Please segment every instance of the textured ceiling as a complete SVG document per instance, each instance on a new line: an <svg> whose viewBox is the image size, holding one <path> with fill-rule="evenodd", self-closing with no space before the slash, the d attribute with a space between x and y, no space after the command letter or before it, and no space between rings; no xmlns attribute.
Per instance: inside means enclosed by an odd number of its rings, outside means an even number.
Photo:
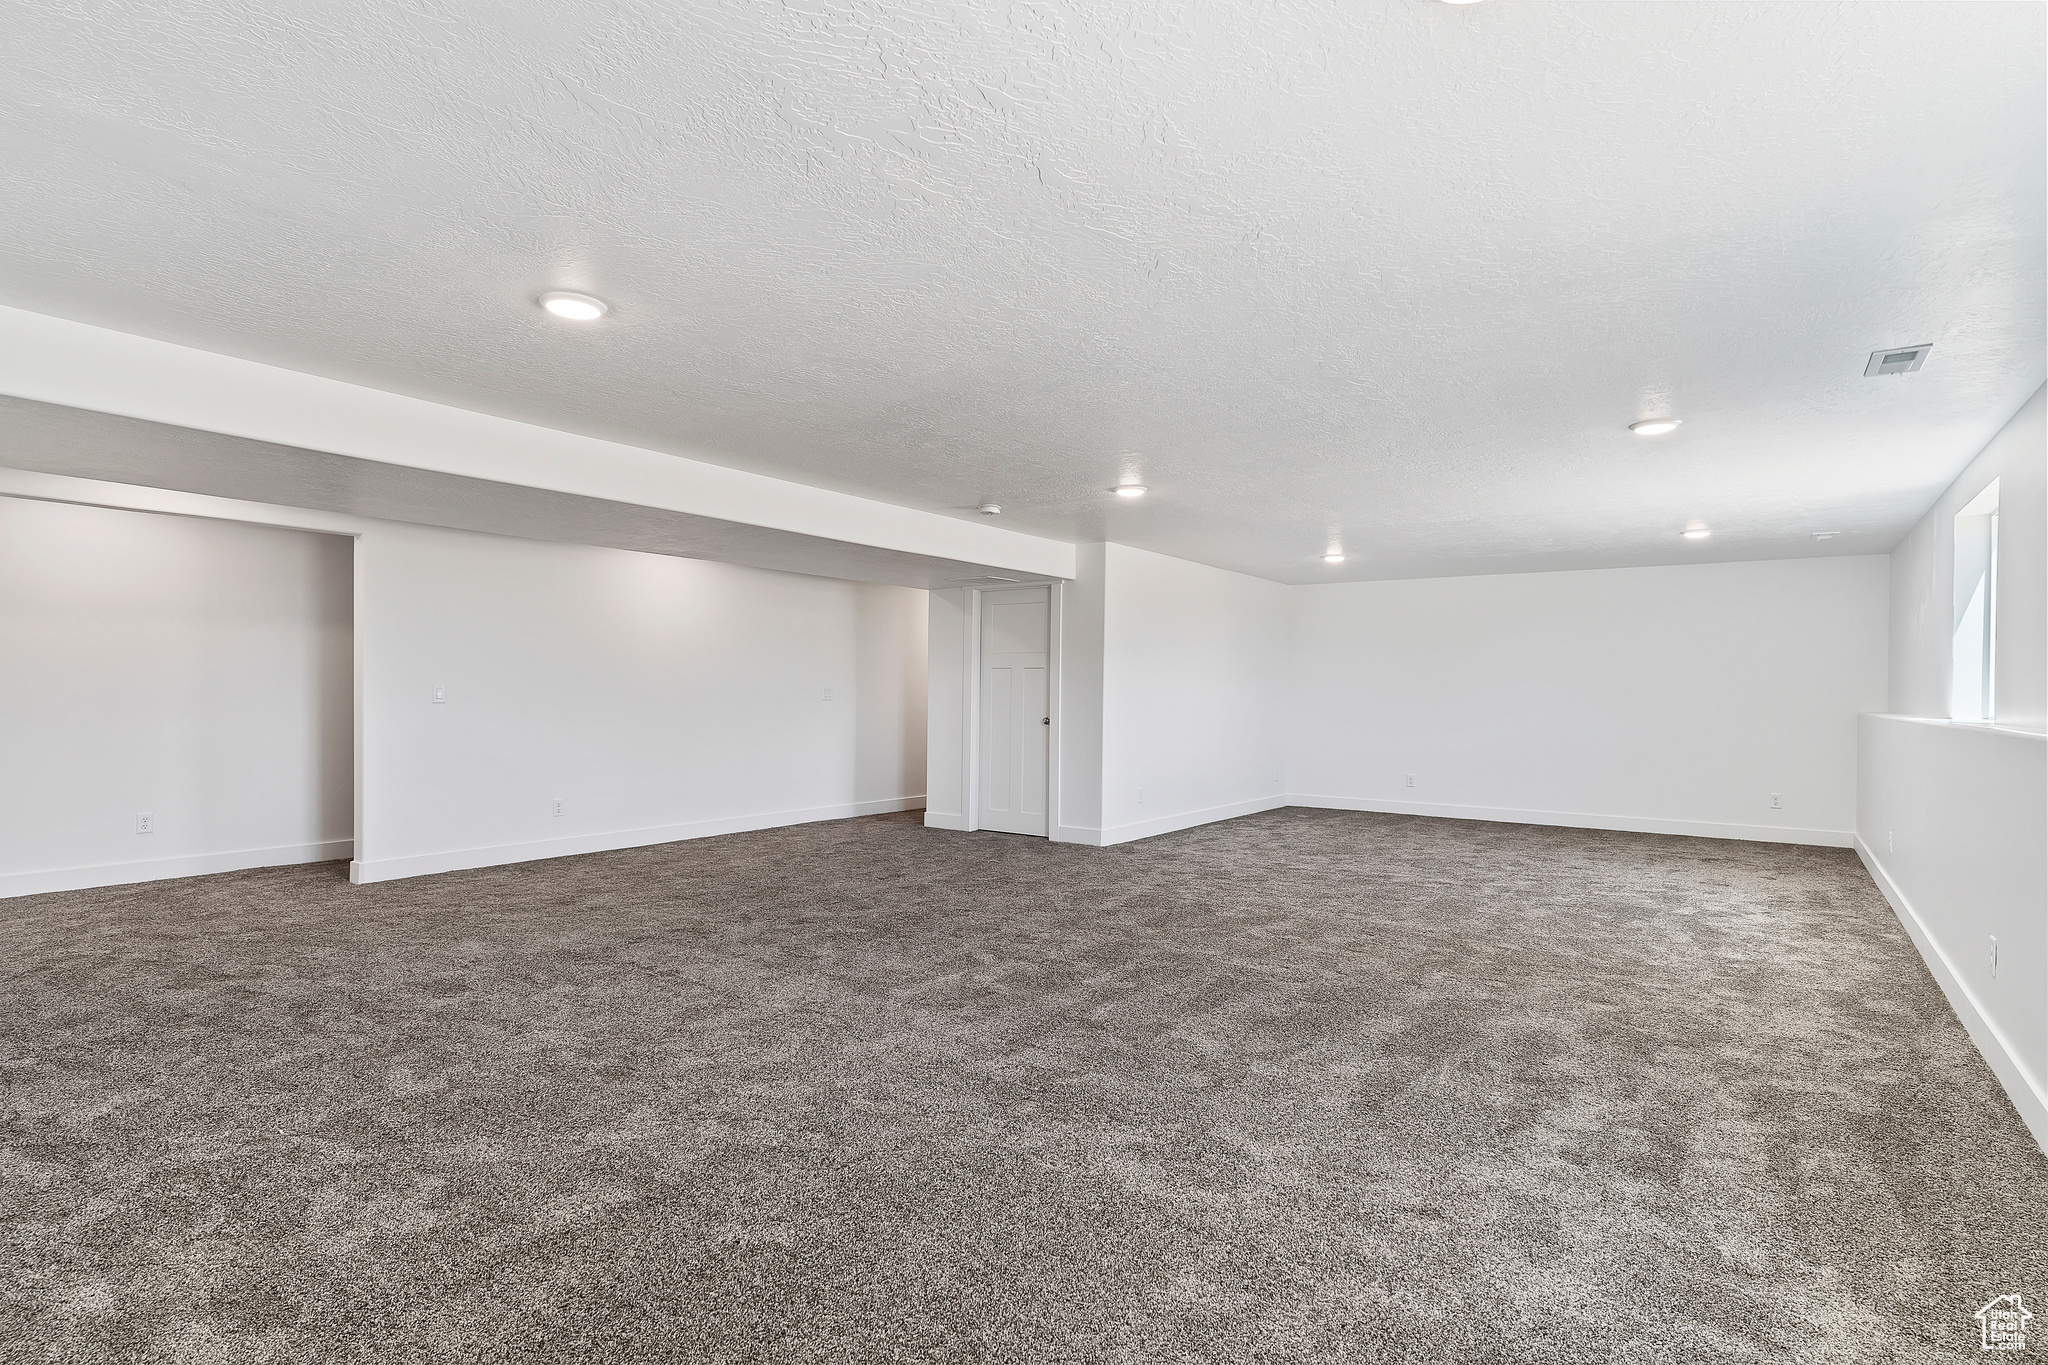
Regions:
<svg viewBox="0 0 2048 1365"><path fill-rule="evenodd" d="M1430 0L1307 0L1262 4L622 3L618 0L101 3L0 8L10 71L0 101L0 302L962 516L993 498L1014 530L1126 543L1287 581L1884 551L2037 384L2044 371L2044 7L2034 4L1434 3ZM529 303L545 287L588 288L617 306L597 328L552 323ZM1863 379L1871 348L1932 340L1936 351L1909 379ZM1687 419L1677 436L1632 438L1627 422L1669 412ZM1135 504L1103 492L1128 473L1156 490ZM1354 557L1338 570L1317 562L1332 534ZM1694 518L1716 528L1709 542L1677 538Z"/></svg>

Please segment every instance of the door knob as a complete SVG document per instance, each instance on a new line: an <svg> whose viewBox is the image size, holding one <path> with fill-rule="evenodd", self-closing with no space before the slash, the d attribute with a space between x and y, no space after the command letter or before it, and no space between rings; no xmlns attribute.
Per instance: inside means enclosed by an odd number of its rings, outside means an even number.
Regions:
<svg viewBox="0 0 2048 1365"><path fill-rule="evenodd" d="M1049 725L1049 717L1047 717L1042 720L1042 724Z"/></svg>

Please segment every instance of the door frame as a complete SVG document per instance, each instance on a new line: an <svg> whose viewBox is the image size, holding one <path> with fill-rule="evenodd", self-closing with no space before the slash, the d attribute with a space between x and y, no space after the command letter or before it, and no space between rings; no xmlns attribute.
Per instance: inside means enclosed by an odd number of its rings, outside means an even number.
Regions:
<svg viewBox="0 0 2048 1365"><path fill-rule="evenodd" d="M964 826L968 831L980 830L981 646L982 599L984 591L1013 591L1020 588L1046 587L1048 598L1048 714L1050 718L1047 758L1046 836L1050 842L1059 826L1062 648L1062 582L1041 583L1021 582L998 589L967 588L964 671L966 695L962 713L962 766Z"/></svg>

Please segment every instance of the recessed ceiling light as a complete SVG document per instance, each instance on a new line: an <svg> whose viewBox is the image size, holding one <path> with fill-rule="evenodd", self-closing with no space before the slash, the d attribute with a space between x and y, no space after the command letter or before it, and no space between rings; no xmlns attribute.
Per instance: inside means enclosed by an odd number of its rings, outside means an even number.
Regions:
<svg viewBox="0 0 2048 1365"><path fill-rule="evenodd" d="M1684 530L1681 534L1685 538L1698 540L1708 538L1712 533L1710 529L1702 527L1691 527Z"/></svg>
<svg viewBox="0 0 2048 1365"><path fill-rule="evenodd" d="M1683 424L1680 419L1660 418L1640 421L1630 425L1629 431L1641 436L1655 436L1669 433Z"/></svg>
<svg viewBox="0 0 2048 1365"><path fill-rule="evenodd" d="M1477 3L1479 0L1442 0L1443 3L1455 5L1462 5L1466 4Z"/></svg>
<svg viewBox="0 0 2048 1365"><path fill-rule="evenodd" d="M1333 549L1323 556L1323 562L1332 564L1345 562L1346 556L1342 549Z"/></svg>
<svg viewBox="0 0 2048 1365"><path fill-rule="evenodd" d="M594 296L566 291L552 291L541 295L536 300L542 308L558 318L577 321L591 321L606 316L610 306Z"/></svg>
<svg viewBox="0 0 2048 1365"><path fill-rule="evenodd" d="M1145 495L1148 490L1146 486L1141 484L1123 484L1116 486L1113 490L1117 496L1125 498L1137 498Z"/></svg>
<svg viewBox="0 0 2048 1365"><path fill-rule="evenodd" d="M1002 510L999 504L992 502L985 502L976 508L977 512L986 515L998 515Z"/></svg>
<svg viewBox="0 0 2048 1365"><path fill-rule="evenodd" d="M1837 531L1823 531L1812 533L1812 538L1816 541L1823 541L1832 539L1838 537L1841 533Z"/></svg>

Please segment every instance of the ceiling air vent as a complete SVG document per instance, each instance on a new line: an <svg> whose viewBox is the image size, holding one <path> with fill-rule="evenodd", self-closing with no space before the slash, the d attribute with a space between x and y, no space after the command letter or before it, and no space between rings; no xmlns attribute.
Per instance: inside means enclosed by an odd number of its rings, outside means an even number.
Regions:
<svg viewBox="0 0 2048 1365"><path fill-rule="evenodd" d="M1931 342L1914 346L1884 349L1872 352L1864 373L1866 377L1907 374L1918 370L1932 347Z"/></svg>

